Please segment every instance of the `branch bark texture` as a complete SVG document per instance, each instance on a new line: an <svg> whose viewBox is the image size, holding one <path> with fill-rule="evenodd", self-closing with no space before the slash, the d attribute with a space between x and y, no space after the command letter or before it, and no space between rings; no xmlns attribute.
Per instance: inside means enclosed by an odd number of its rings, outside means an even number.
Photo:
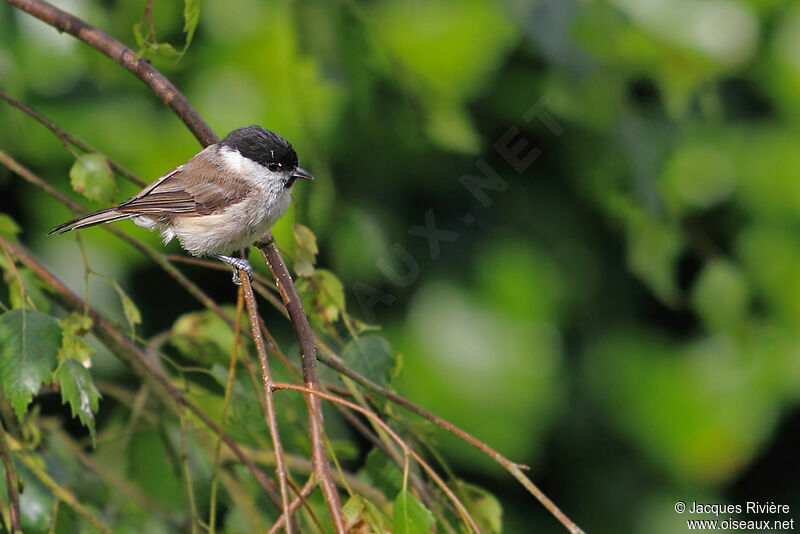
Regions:
<svg viewBox="0 0 800 534"><path fill-rule="evenodd" d="M309 322L287 267L269 231L265 241L259 242L255 245L261 252L274 278L298 340L302 359L302 366L305 388L315 392L322 390L316 368L316 347ZM341 510L338 494L333 480L329 473L327 455L325 449L322 408L320 399L317 395L306 394L313 464L318 474L328 473L328 477L320 476L319 481L329 507L335 505ZM345 520L341 514L332 514L337 532L345 532ZM336 498L332 504L331 498Z"/></svg>
<svg viewBox="0 0 800 534"><path fill-rule="evenodd" d="M137 58L134 51L104 32L80 19L42 0L6 0L11 4L63 32L69 33L107 56L128 70L144 83L175 112L203 146L216 143L219 139L195 109L175 86L146 60ZM294 298L290 301L283 299L298 338L303 358L304 383L308 389L318 391L320 387L316 369L316 356L311 330L284 261L274 244L269 253L268 263L282 292ZM329 469L322 425L322 409L320 400L310 394L307 399L313 462L337 533L345 533L345 522L338 493Z"/></svg>

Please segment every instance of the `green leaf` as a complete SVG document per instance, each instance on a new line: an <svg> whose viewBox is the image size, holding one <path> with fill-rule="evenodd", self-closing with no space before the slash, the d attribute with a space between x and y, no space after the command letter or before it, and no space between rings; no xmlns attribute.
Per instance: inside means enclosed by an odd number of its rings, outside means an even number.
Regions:
<svg viewBox="0 0 800 534"><path fill-rule="evenodd" d="M796 336L784 346L771 331L765 338L751 322L744 338L752 338L752 348L741 347L728 335L710 336L679 344L672 338L644 331L619 329L590 346L582 359L585 389L610 423L656 465L676 479L690 484L711 485L728 483L737 478L768 444L781 420L782 402L786 395L775 378L777 358L784 358L789 346L796 347Z"/></svg>
<svg viewBox="0 0 800 534"><path fill-rule="evenodd" d="M234 338L233 331L220 317L209 311L203 311L185 314L179 317L173 325L170 343L174 346L185 356L194 362L227 364ZM235 316L235 310L230 307L223 307L229 315ZM247 318L243 317L243 321Z"/></svg>
<svg viewBox="0 0 800 534"><path fill-rule="evenodd" d="M679 228L676 224L659 220L644 213L638 213L628 221L627 250L627 262L631 271L635 274L646 284L661 301L670 306L676 305L678 297L677 277L675 271L676 264L684 245L682 236Z"/></svg>
<svg viewBox="0 0 800 534"><path fill-rule="evenodd" d="M61 328L55 318L37 311L22 308L0 315L0 383L6 396L11 402L18 417L24 415L33 396L44 383L49 383L51 374L58 361L58 353L62 340Z"/></svg>
<svg viewBox="0 0 800 534"><path fill-rule="evenodd" d="M193 39L194 34L199 20L200 13L199 0L185 0L184 5L184 26L183 30L186 35L186 40L182 54L185 53Z"/></svg>
<svg viewBox="0 0 800 534"><path fill-rule="evenodd" d="M449 150L458 151L464 153L479 153L481 140L466 110L457 105L446 104L431 106L426 127L426 131L430 137L439 147Z"/></svg>
<svg viewBox="0 0 800 534"><path fill-rule="evenodd" d="M353 369L374 381L382 384L387 382L390 376L392 367L395 361L389 342L384 338L376 336L369 336L351 340L345 347L342 353L342 357L351 369Z"/></svg>
<svg viewBox="0 0 800 534"><path fill-rule="evenodd" d="M703 143L692 143L677 150L667 165L662 178L662 185L666 199L678 213L694 210L705 210L725 201L733 194L737 182L736 168L731 158L723 151L711 145Z"/></svg>
<svg viewBox="0 0 800 534"><path fill-rule="evenodd" d="M71 508L59 505L57 517L55 519L56 522L53 534L73 534L81 531L81 523L75 513ZM46 528L52 528L52 518L51 520ZM53 508L52 503L48 510ZM47 491L45 488L43 491Z"/></svg>
<svg viewBox="0 0 800 534"><path fill-rule="evenodd" d="M380 450L373 448L368 454L362 471L369 479L373 486L379 489L386 495L394 495L402 489L403 475L398 465L385 456Z"/></svg>
<svg viewBox="0 0 800 534"><path fill-rule="evenodd" d="M224 431L234 439L243 443L255 445L260 443L260 438L268 431L261 407L257 399L252 393L251 385L244 387L240 380L235 380L232 386ZM194 394L189 397L197 401L209 413L221 413L223 398L218 394L195 387ZM214 363L211 369L211 374L221 388L225 387L229 379L228 367Z"/></svg>
<svg viewBox="0 0 800 534"><path fill-rule="evenodd" d="M152 499L168 510L184 509L186 492L180 477L180 471L173 462L173 454L179 445L169 440L169 437L158 429L136 431L126 452L128 456L128 480L143 491ZM187 446L193 442L189 438Z"/></svg>
<svg viewBox="0 0 800 534"><path fill-rule="evenodd" d="M367 525L368 525L372 528L372 532L389 532L391 528L391 522L387 515L373 502L363 497L361 497L364 507L362 513L362 517Z"/></svg>
<svg viewBox="0 0 800 534"><path fill-rule="evenodd" d="M430 534L431 529L435 522L433 514L422 505L411 493L408 489L402 489L395 501L393 512L393 534Z"/></svg>
<svg viewBox="0 0 800 534"><path fill-rule="evenodd" d="M52 494L26 466L17 464L19 479L24 481L24 491L20 491L20 515L22 531L28 533L35 532L44 533L49 531L52 523L54 498ZM66 505L59 508L59 519L63 512L71 510ZM0 527L0 532L7 533L7 529ZM41 456L35 456L35 461L41 461ZM3 492L5 498L6 491L4 487ZM57 534L61 534L65 531L57 532ZM79 532L78 529L71 532Z"/></svg>
<svg viewBox="0 0 800 534"><path fill-rule="evenodd" d="M137 324L141 324L142 320L140 311L133 301L116 281L112 283L112 284L119 296L123 307L124 314L131 328L134 329Z"/></svg>
<svg viewBox="0 0 800 534"><path fill-rule="evenodd" d="M742 326L745 320L750 297L748 285L744 274L736 264L725 260L714 260L706 264L692 289L691 301L694 307L708 328L713 331L732 331Z"/></svg>
<svg viewBox="0 0 800 534"><path fill-rule="evenodd" d="M359 520L370 528L369 532L389 532L391 529L391 525L387 516L373 503L362 496L358 495L353 495L346 503L343 507L342 511L349 523ZM355 523L356 527L360 523Z"/></svg>
<svg viewBox="0 0 800 534"><path fill-rule="evenodd" d="M424 0L426 1L378 2L371 4L371 26L395 64L402 68L395 74L410 91L417 95L427 116L427 132L431 140L441 148L466 152L478 151L480 144L480 138L463 104L471 97L479 93L515 42L517 30L510 16L498 3L485 0L464 0L457 2L442 0Z"/></svg>
<svg viewBox="0 0 800 534"><path fill-rule="evenodd" d="M133 25L133 30L134 36L137 46L140 50L137 54L137 58L140 57L145 47L145 40L141 30L141 27L144 20L140 20L139 22Z"/></svg>
<svg viewBox="0 0 800 534"><path fill-rule="evenodd" d="M165 57L170 58L178 57L181 54L175 48L174 46L169 43L165 42L153 42L149 48L153 51Z"/></svg>
<svg viewBox="0 0 800 534"><path fill-rule="evenodd" d="M350 322L352 327L356 334L360 335L365 332L378 331L382 329L382 325L371 324L361 321L354 317L348 316Z"/></svg>
<svg viewBox="0 0 800 534"><path fill-rule="evenodd" d="M21 227L16 223L12 217L4 213L0 213L0 236L12 241L16 241L17 236L21 231Z"/></svg>
<svg viewBox="0 0 800 534"><path fill-rule="evenodd" d="M62 404L69 403L73 417L78 417L82 424L89 429L93 441L96 436L94 413L98 412L100 395L94 384L90 373L80 362L73 359L64 359L58 367L53 376L54 380L61 385Z"/></svg>
<svg viewBox="0 0 800 534"><path fill-rule="evenodd" d="M59 350L59 360L72 359L77 361L84 365L90 363L90 356L94 351L80 338L92 328L92 321L90 317L80 314L76 312L72 312L59 323L62 328L62 344Z"/></svg>
<svg viewBox="0 0 800 534"><path fill-rule="evenodd" d="M10 269L8 270L9 286L9 299L13 308L32 307L38 311L47 312L50 307L50 303L46 296L37 283L37 279L29 269L20 267L15 275ZM23 294L20 281L24 289L25 298L23 301Z"/></svg>
<svg viewBox="0 0 800 534"><path fill-rule="evenodd" d="M345 518L349 521L356 519L361 513L364 507L363 503L358 495L353 495L345 504L342 508L342 512Z"/></svg>
<svg viewBox="0 0 800 534"><path fill-rule="evenodd" d="M496 497L487 491L479 487L459 480L457 483L461 492L466 495L468 511L481 528L481 532L485 532L495 534L500 534L502 530L502 506Z"/></svg>
<svg viewBox="0 0 800 534"><path fill-rule="evenodd" d="M301 279L297 283L297 290L310 317L319 322L333 323L338 320L340 311L344 310L345 304L343 285L335 274L325 269L319 269L310 277Z"/></svg>
<svg viewBox="0 0 800 534"><path fill-rule="evenodd" d="M316 237L308 227L295 223L292 226L293 235L295 240L295 249L296 259L294 267L298 276L307 277L312 276L315 271L314 266L316 262L316 256L318 252Z"/></svg>
<svg viewBox="0 0 800 534"><path fill-rule="evenodd" d="M90 200L106 203L111 203L116 187L112 172L105 157L98 154L84 154L77 159L70 170L71 185L75 191L83 195Z"/></svg>
<svg viewBox="0 0 800 534"><path fill-rule="evenodd" d="M419 92L420 98L433 100L432 108L442 101L436 97L443 97L443 101L464 101L480 90L517 40L517 30L509 13L498 3L485 0L465 0L457 3L444 0L425 0L427 1L377 2L372 4L373 28L392 57L402 68L396 75L404 79L411 78L415 83L408 84Z"/></svg>

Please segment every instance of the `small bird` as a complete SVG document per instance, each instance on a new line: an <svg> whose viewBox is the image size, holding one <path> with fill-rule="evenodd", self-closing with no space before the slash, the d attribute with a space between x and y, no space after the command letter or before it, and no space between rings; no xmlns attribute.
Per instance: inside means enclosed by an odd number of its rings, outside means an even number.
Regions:
<svg viewBox="0 0 800 534"><path fill-rule="evenodd" d="M252 277L252 268L247 260L226 255L251 245L268 230L288 209L295 179L313 180L313 175L298 165L297 155L291 144L278 134L255 125L234 130L218 143L210 145L183 164L159 178L135 196L114 207L88 214L57 226L48 235L130 218L136 224L149 230L159 229L165 244L176 237L183 248L192 255L213 257L232 266L234 283L241 285L238 270L243 269Z"/></svg>

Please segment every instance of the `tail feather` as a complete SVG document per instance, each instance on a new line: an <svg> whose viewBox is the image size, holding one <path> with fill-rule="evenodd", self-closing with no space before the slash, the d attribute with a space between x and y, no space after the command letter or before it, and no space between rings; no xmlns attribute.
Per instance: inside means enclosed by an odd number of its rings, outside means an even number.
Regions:
<svg viewBox="0 0 800 534"><path fill-rule="evenodd" d="M52 235L58 233L62 233L74 230L88 227L103 223L116 221L129 218L135 215L130 213L121 213L115 208L109 208L82 216L62 224L53 229L48 235Z"/></svg>

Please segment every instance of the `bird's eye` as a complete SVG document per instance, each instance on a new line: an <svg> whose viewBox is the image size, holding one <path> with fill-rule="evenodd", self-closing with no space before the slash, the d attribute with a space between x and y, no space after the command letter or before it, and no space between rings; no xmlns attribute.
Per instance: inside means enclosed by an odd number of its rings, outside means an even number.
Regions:
<svg viewBox="0 0 800 534"><path fill-rule="evenodd" d="M277 172L279 169L279 165L276 163L272 162L267 164L267 168L272 172Z"/></svg>

